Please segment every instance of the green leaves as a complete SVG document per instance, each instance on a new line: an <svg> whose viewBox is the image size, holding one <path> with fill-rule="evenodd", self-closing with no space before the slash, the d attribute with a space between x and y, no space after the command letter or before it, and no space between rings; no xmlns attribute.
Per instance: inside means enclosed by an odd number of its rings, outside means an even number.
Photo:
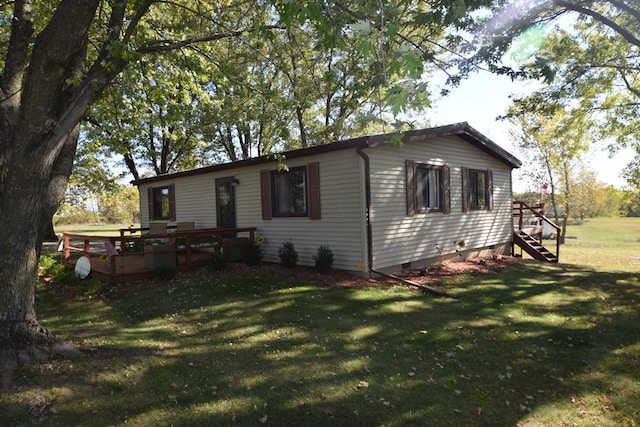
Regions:
<svg viewBox="0 0 640 427"><path fill-rule="evenodd" d="M428 91L428 85L425 81L417 84L410 80L405 80L391 87L385 94L385 102L391 109L391 110L395 117L401 113L405 113L409 110L410 106L420 105L424 108L430 107L430 95Z"/></svg>
<svg viewBox="0 0 640 427"><path fill-rule="evenodd" d="M467 6L464 0L453 0L450 5L446 17L445 23L450 24L455 22L466 15L467 11Z"/></svg>
<svg viewBox="0 0 640 427"><path fill-rule="evenodd" d="M154 3L133 33L130 44L115 42L110 47L109 58L132 63L119 80L117 91L110 91L92 114L100 126L90 133L108 150L122 155L132 174L169 172L218 161L233 160L271 152L277 147L287 149L321 144L367 132L374 132L397 121L397 115L422 110L430 105L430 93L423 79L427 72L447 67L450 51L461 38L452 37L453 29L464 25L469 12L484 6L485 1L443 0L428 3L402 0L339 3L331 2L275 0L249 5L233 1L221 2L214 7L208 2L178 0L178 3ZM139 57L142 52L162 51L162 56ZM164 51L178 44L183 48L172 51Z"/></svg>
<svg viewBox="0 0 640 427"><path fill-rule="evenodd" d="M616 5L611 2L603 1L589 5L590 15L585 14L551 33L542 33L541 27L533 27L520 36L521 43L513 48L516 59L523 60L530 57L524 64L525 74L536 77L544 82L545 86L534 95L536 102L528 102L536 111L547 114L550 106L567 110L569 122L574 124L588 119L594 140L616 140L615 146L639 146L637 117L640 112L640 62L637 52L638 47L628 34L640 34L640 25L633 15L633 6L625 13L616 14ZM565 2L569 8L575 2Z"/></svg>

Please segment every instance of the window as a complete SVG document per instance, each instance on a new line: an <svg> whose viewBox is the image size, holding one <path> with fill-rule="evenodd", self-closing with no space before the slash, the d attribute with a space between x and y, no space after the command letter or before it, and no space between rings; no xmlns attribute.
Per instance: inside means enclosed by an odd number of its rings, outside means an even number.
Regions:
<svg viewBox="0 0 640 427"><path fill-rule="evenodd" d="M262 220L270 220L274 217L307 217L311 220L321 220L319 162L314 162L300 167L292 167L288 171L264 170L260 171L262 216Z"/></svg>
<svg viewBox="0 0 640 427"><path fill-rule="evenodd" d="M175 197L174 184L169 184L171 185L149 188L148 191L149 219L152 220L176 220L175 209Z"/></svg>
<svg viewBox="0 0 640 427"><path fill-rule="evenodd" d="M441 194L442 190L441 186L442 178L441 180L442 168L440 167L417 164L416 167L416 208L418 212L427 212L437 210L441 210Z"/></svg>
<svg viewBox="0 0 640 427"><path fill-rule="evenodd" d="M463 211L467 212L470 210L492 210L493 206L493 195L492 170L480 170L463 168Z"/></svg>
<svg viewBox="0 0 640 427"><path fill-rule="evenodd" d="M448 165L438 165L423 163L418 163L412 160L407 160L406 165L407 215L411 216L417 213L440 212L447 214L450 213L450 169Z"/></svg>
<svg viewBox="0 0 640 427"><path fill-rule="evenodd" d="M307 216L306 167L297 167L285 172L275 171L271 171L272 216Z"/></svg>
<svg viewBox="0 0 640 427"><path fill-rule="evenodd" d="M482 209L486 207L486 184L487 180L486 178L487 172L485 171L473 170L469 170L469 185L470 209Z"/></svg>

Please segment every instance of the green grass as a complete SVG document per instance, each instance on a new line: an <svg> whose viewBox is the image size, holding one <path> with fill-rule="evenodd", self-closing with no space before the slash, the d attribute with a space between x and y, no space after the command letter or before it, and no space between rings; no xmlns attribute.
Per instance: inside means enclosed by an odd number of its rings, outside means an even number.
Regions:
<svg viewBox="0 0 640 427"><path fill-rule="evenodd" d="M576 239L566 239L566 244L560 248L561 262L582 265L609 271L640 271L640 218L598 218L589 220L578 226L568 227L567 235Z"/></svg>
<svg viewBox="0 0 640 427"><path fill-rule="evenodd" d="M460 276L437 287L460 297L454 300L432 297L402 286L360 289L336 287L324 288L263 268L243 274L227 272L202 279L179 277L165 285L112 294L84 301L64 299L46 290L38 291L37 302L41 323L68 340L97 348L95 353L79 360L51 362L20 372L10 393L0 397L0 425L28 425L28 403L37 393L57 402L58 411L46 425L65 426L139 425L143 426L196 425L311 425L558 426L570 425L635 426L640 419L640 289L638 266L609 259L607 266L574 264L572 260L588 260L589 251L602 252L597 236L634 241L629 230L640 225L640 220L629 221L624 229L613 227L609 221L597 220L569 230L579 238L562 248L562 263L554 265L525 260L500 273Z"/></svg>

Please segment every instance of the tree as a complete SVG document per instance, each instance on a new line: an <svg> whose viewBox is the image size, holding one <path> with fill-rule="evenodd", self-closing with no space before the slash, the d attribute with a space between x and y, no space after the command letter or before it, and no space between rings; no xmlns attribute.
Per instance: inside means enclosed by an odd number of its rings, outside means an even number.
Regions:
<svg viewBox="0 0 640 427"><path fill-rule="evenodd" d="M553 77L553 73L547 66L546 61L533 55L534 61L517 69L504 64L504 55L519 37L538 26L556 22L561 17L568 14L576 16L584 22L595 22L607 28L609 33L615 33L630 45L640 47L640 35L637 21L640 17L640 8L636 3L617 0L544 0L524 1L505 0L492 2L487 5L491 10L490 14L479 14L474 22L469 24L473 31L473 39L465 45L465 51L471 54L458 60L462 73L472 72L481 64L487 65L495 72L515 77Z"/></svg>
<svg viewBox="0 0 640 427"><path fill-rule="evenodd" d="M538 54L550 65L555 78L536 94L539 99L538 108L544 108L544 104L559 103L576 114L588 115L591 119L594 132L598 134L600 140L609 145L610 151L615 151L621 147L632 147L640 154L640 141L637 117L640 112L640 58L637 53L639 48L629 43L617 33L611 31L597 21L590 20L586 22L579 20L570 31L560 31L549 37ZM627 167L627 178L630 184L636 164L631 162ZM626 22L626 28L631 27L633 23L622 17L618 20ZM636 27L640 28L640 24L636 22Z"/></svg>
<svg viewBox="0 0 640 427"><path fill-rule="evenodd" d="M159 174L222 161L233 161L280 150L317 145L360 134L367 122L355 118L381 112L379 99L393 93L397 104L405 108L409 96L413 97L411 104L420 107L426 105L426 83L409 85L405 75L384 72L384 68L397 60L411 62L410 73L417 78L424 69L421 62L406 61L407 54L397 54L395 43L384 43L378 30L366 20L366 14L352 12L334 19L333 28L348 28L340 37L340 43L326 43L306 25L284 29L253 38L242 37L226 39L214 45L202 45L186 50L147 57L125 69L92 109L90 121L93 125L89 137L95 145L110 153L117 153L135 180L142 174ZM217 15L218 24L234 30L245 25L266 25L276 19L277 9L250 6L242 11L226 10ZM427 25L412 22L409 15L425 7L399 1L387 19L402 20L407 41L425 35ZM435 36L442 29L430 29L430 35ZM385 91L384 86L392 86L393 90Z"/></svg>
<svg viewBox="0 0 640 427"><path fill-rule="evenodd" d="M201 132L203 117L210 106L208 93L202 89L203 83L197 80L201 75L190 60L177 52L170 52L163 55L148 55L142 60L131 64L115 80L91 109L88 120L88 130L82 141L91 149L102 152L107 159L117 154L134 179L139 179L142 173L151 171L155 176L208 164Z"/></svg>
<svg viewBox="0 0 640 427"><path fill-rule="evenodd" d="M315 33L318 46L343 46L343 37L362 26L361 44L373 59L379 51L378 44L389 47L393 55L377 58L384 76L415 77L424 62L437 63L446 26L464 26L466 14L483 5L484 1L441 1L434 4L404 0L381 3L377 1L342 3L307 1L268 1L214 3L196 0L164 2L151 0L130 1L64 0L54 3L38 1L36 9L32 0L16 0L0 4L0 39L9 41L2 44L0 88L0 251L6 255L0 267L0 378L6 386L16 368L33 360L42 360L58 353L75 353L77 349L56 337L38 323L35 307L35 279L43 232L61 202L73 165L81 122L91 107L127 66L149 55L189 48L198 44L243 37L266 37L270 32L302 26ZM240 13L248 7L276 8L278 20L235 28L219 24L217 17L232 8ZM398 86L388 100L399 109L408 96L405 88ZM400 16L395 11L411 11Z"/></svg>
<svg viewBox="0 0 640 427"><path fill-rule="evenodd" d="M573 115L559 108L550 108L551 114L544 114L535 109L529 108L531 100L522 100L512 106L509 111L512 122L521 130L517 137L517 142L521 149L530 153L527 158L539 160L531 162L546 172L546 178L549 185L551 204L555 221L562 222L561 243L566 235L567 222L572 216L577 206L577 200L574 194L576 187L575 183L576 177L575 171L580 163L581 155L587 151L591 135L587 132L588 124L583 115ZM560 221L560 211L562 211L562 221Z"/></svg>
<svg viewBox="0 0 640 427"><path fill-rule="evenodd" d="M622 212L625 216L634 217L640 217L640 192L635 192L625 191L622 197L623 201L622 202L623 205Z"/></svg>
<svg viewBox="0 0 640 427"><path fill-rule="evenodd" d="M545 86L534 95L538 101L529 103L530 107L544 111L550 105L561 106L576 115L588 115L598 136L614 151L621 147L633 147L640 157L640 130L637 119L640 108L640 3L614 0L580 1L553 0L526 2L507 2L508 7L497 9L490 18L482 21L477 33L482 42L489 43L488 48L476 39L477 45L482 46L473 57L472 64L486 63L493 71L510 75L514 78L536 78L544 82ZM537 40L539 44L529 58L515 67L503 65L504 53L532 34L538 34ZM551 31L551 24L566 14L571 17L570 25L557 26ZM632 185L638 161L629 163L626 175ZM544 35L542 28L550 29Z"/></svg>
<svg viewBox="0 0 640 427"><path fill-rule="evenodd" d="M139 222L139 206L137 189L120 183L119 176L112 172L109 161L94 150L94 144L86 144L86 138L82 138L79 144L74 165L65 194L65 198L54 217L54 224L105 223L124 223L129 224Z"/></svg>

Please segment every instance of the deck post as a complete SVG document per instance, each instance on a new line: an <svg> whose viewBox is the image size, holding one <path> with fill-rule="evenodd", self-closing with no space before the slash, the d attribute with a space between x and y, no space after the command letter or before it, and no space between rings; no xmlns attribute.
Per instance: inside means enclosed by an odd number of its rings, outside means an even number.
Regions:
<svg viewBox="0 0 640 427"><path fill-rule="evenodd" d="M64 257L65 261L69 259L70 257L70 241L69 236L65 231L63 234L63 241Z"/></svg>
<svg viewBox="0 0 640 427"><path fill-rule="evenodd" d="M519 202L519 230L523 229L522 228L523 222L523 206L522 202Z"/></svg>
<svg viewBox="0 0 640 427"><path fill-rule="evenodd" d="M118 275L117 274L116 267L117 262L116 260L116 256L121 256L123 251L123 247L121 247L120 251L120 255L109 256L110 263L110 267L111 271L110 272L110 276ZM116 246L116 240L117 239L114 238L110 239L110 241L114 249ZM121 244L122 246L122 242L121 240ZM111 277L110 278L110 282L111 281Z"/></svg>
<svg viewBox="0 0 640 427"><path fill-rule="evenodd" d="M187 265L191 265L191 240L189 236L187 236L189 235L185 236L185 260Z"/></svg>

